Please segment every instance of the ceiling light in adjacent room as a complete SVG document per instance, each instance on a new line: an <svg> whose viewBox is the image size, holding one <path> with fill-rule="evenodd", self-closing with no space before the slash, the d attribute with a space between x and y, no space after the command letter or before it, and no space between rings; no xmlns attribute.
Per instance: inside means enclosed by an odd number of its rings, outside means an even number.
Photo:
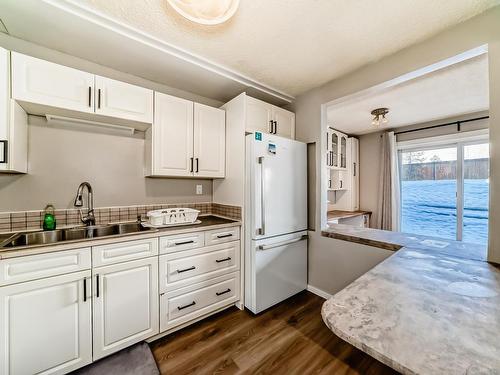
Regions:
<svg viewBox="0 0 500 375"><path fill-rule="evenodd" d="M388 120L386 116L388 114L389 110L388 108L378 108L371 111L371 115L373 116L372 121L372 125L373 125L377 127L381 124L385 124L389 121Z"/></svg>
<svg viewBox="0 0 500 375"><path fill-rule="evenodd" d="M215 25L220 24L226 21L234 15L239 5L239 0L167 0L170 5L180 14L184 17L193 22L206 25Z"/></svg>

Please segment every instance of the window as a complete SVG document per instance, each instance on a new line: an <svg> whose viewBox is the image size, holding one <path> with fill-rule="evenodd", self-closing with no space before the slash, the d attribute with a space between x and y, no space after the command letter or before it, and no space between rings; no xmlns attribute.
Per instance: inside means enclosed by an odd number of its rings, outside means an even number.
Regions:
<svg viewBox="0 0 500 375"><path fill-rule="evenodd" d="M401 188L401 231L405 232L458 240L462 240L466 242L487 245L488 233L489 169L489 145L487 139L483 139L471 141L463 140L457 142L433 146L423 144L416 146L401 147L399 151L400 178Z"/></svg>

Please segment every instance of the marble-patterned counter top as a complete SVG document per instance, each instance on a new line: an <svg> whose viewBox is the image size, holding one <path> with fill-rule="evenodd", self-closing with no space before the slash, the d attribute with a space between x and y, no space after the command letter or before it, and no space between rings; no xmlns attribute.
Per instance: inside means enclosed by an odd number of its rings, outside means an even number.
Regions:
<svg viewBox="0 0 500 375"><path fill-rule="evenodd" d="M470 244L452 240L447 240L440 238L396 232L338 224L329 224L329 228L322 231L323 236L362 244L382 248L388 250L396 251L404 247L425 250L432 252L438 251L441 253L469 259L481 260L485 261L487 257L487 251L486 247L474 244Z"/></svg>
<svg viewBox="0 0 500 375"><path fill-rule="evenodd" d="M17 257L78 248L89 246L103 245L105 244L127 240L131 240L157 237L165 235L169 235L224 228L241 225L241 221L234 220L214 215L202 215L197 218L202 222L198 224L175 226L138 232L100 237L57 242L57 243L9 248L0 248L0 260Z"/></svg>
<svg viewBox="0 0 500 375"><path fill-rule="evenodd" d="M376 246L386 243L401 249L326 301L322 309L322 315L326 324L336 335L403 374L500 374L500 268L484 261L485 251L468 244L428 237L336 225L322 232L326 236Z"/></svg>

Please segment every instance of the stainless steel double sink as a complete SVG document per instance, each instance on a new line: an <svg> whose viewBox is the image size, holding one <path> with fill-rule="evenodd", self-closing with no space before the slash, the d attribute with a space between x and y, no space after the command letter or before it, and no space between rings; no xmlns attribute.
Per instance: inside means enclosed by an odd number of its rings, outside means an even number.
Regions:
<svg viewBox="0 0 500 375"><path fill-rule="evenodd" d="M66 241L70 241L95 238L141 232L151 230L151 228L144 227L137 221L132 223L124 223L109 225L101 225L61 229L50 231L22 232L14 234L0 243L0 248L4 249L17 247L50 244Z"/></svg>

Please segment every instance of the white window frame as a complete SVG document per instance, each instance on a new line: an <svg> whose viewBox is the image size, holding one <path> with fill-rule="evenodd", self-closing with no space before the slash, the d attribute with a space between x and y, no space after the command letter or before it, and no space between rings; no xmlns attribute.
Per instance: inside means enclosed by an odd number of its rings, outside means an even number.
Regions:
<svg viewBox="0 0 500 375"><path fill-rule="evenodd" d="M435 149L451 147L456 147L457 151L457 179L456 204L457 208L456 233L456 240L461 241L463 237L464 194L464 173L463 169L464 161L464 147L470 145L485 143L489 143L489 132L487 128L482 130L459 133L448 135L423 138L405 141L397 142L396 147L399 160L398 167L400 167L401 160L400 156L402 152L423 151L431 149ZM399 218L401 223L402 211L402 207L399 208ZM399 182L401 185L401 178Z"/></svg>

